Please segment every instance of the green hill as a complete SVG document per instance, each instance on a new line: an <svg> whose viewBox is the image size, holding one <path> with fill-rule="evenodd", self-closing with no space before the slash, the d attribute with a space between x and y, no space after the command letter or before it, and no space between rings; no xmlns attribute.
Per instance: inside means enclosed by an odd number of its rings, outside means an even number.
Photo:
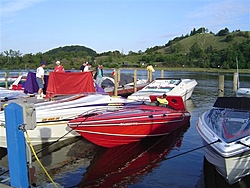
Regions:
<svg viewBox="0 0 250 188"><path fill-rule="evenodd" d="M90 56L96 56L97 54L97 52L91 49L84 46L74 45L70 46L67 46L55 48L44 53L46 55L54 55L60 53L68 53L75 52L73 53L85 52Z"/></svg>
<svg viewBox="0 0 250 188"><path fill-rule="evenodd" d="M155 51L162 53L172 53L171 49L173 49L177 48L178 52L182 54L186 54L190 52L190 47L196 43L203 50L205 50L211 47L215 50L220 50L227 49L233 46L234 45L240 44L246 41L250 41L250 31L244 31L246 32L239 31L237 32L231 33L227 35L223 36L217 36L211 33L198 33L192 36L186 37L176 42L172 42L169 46L167 43L165 47L161 47L161 49Z"/></svg>
<svg viewBox="0 0 250 188"><path fill-rule="evenodd" d="M7 68L13 69L18 68L36 68L42 60L47 62L47 68L53 69L56 60L60 60L66 69L78 69L84 60L91 62L95 66L101 64L107 68L118 68L122 67L127 68L144 68L149 64L153 64L157 68L178 68L182 67L189 68L207 68L234 69L236 68L236 59L239 63L239 69L250 69L250 31L241 31L239 30L231 32L226 28L215 34L211 32L206 34L206 28L201 28L196 31L195 29L185 36L177 37L161 46L148 47L144 52L140 51L136 52L131 51L126 55L119 51L109 51L98 54L95 50L84 46L74 45L55 48L44 53L30 54L25 54L21 56L19 51L10 50L0 54L0 69Z"/></svg>

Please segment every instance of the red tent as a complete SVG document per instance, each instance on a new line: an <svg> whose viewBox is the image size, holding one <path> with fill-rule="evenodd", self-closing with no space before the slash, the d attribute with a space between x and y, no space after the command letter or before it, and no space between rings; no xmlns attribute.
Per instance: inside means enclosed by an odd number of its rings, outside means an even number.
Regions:
<svg viewBox="0 0 250 188"><path fill-rule="evenodd" d="M77 94L87 92L96 92L94 85L93 77L91 72L64 72L66 73L60 72L51 72L49 75L48 84L46 92L46 97L51 97L55 95L62 94Z"/></svg>

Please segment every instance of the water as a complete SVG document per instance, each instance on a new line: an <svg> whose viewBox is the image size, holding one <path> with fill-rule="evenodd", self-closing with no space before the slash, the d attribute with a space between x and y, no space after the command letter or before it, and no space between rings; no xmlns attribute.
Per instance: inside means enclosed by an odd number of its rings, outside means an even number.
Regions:
<svg viewBox="0 0 250 188"><path fill-rule="evenodd" d="M169 136L152 140L146 140L140 143L136 143L111 149L106 149L95 145L81 138L77 141L51 153L41 158L43 163L53 177L54 181L64 187L92 187L97 184L100 187L126 187L130 188L167 187L173 188L180 187L196 187L200 188L209 187L250 187L250 178L246 177L240 182L234 185L229 186L224 180L204 158L204 153L203 149L195 150L186 154L183 153L202 146L201 139L196 129L196 124L202 113L211 108L218 95L218 73L195 72L175 71L165 71L164 77L175 77L196 79L198 83L190 100L186 101L186 106L191 115L190 125L183 130L174 133ZM225 96L233 96L233 74L225 74ZM241 87L250 87L250 74L240 74L240 81ZM42 176L43 172L39 172L39 166L35 163L37 171L38 181L42 183L49 182L48 178ZM139 79L146 79L146 71L141 70L137 72ZM7 161L5 155L0 162L0 166L6 168ZM123 70L122 73L134 75L132 70ZM104 73L108 76L111 74L112 70L105 70ZM160 71L156 71L153 77L160 77Z"/></svg>

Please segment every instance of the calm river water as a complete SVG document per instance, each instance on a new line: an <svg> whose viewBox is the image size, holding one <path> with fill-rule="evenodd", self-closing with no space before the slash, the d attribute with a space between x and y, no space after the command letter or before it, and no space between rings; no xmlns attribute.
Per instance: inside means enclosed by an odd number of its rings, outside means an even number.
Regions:
<svg viewBox="0 0 250 188"><path fill-rule="evenodd" d="M177 71L165 71L164 77L187 78L195 79L198 83L191 98L186 102L186 106L191 115L190 125L166 137L156 139L146 140L142 142L128 145L111 149L107 149L96 146L81 138L75 142L41 158L42 162L49 170L53 177L54 181L65 187L118 187L141 188L157 187L161 188L166 187L172 188L215 187L221 188L226 187L250 187L250 177L246 177L239 183L229 186L217 173L214 169L204 158L204 153L203 149L194 150L202 145L201 139L196 129L196 124L202 113L211 108L218 95L218 73L193 72ZM225 78L225 96L233 96L233 74L224 74ZM250 87L250 74L240 74L240 87ZM138 79L146 79L146 71L137 71ZM122 73L133 75L133 70L122 70ZM5 166L6 160L4 156L1 161L0 166ZM104 73L108 76L111 74L112 70L105 70ZM154 77L160 77L160 71L155 71ZM49 181L48 179L39 180L40 182ZM45 185L40 187L46 187Z"/></svg>

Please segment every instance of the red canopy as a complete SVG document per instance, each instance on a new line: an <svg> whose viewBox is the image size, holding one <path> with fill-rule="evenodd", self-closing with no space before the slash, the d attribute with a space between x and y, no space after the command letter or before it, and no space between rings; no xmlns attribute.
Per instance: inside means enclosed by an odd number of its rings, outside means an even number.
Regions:
<svg viewBox="0 0 250 188"><path fill-rule="evenodd" d="M91 72L64 72L66 73L60 72L51 72L49 75L48 84L46 92L46 97L51 97L55 95L62 94L77 94L87 92L96 92L94 85L93 77Z"/></svg>

